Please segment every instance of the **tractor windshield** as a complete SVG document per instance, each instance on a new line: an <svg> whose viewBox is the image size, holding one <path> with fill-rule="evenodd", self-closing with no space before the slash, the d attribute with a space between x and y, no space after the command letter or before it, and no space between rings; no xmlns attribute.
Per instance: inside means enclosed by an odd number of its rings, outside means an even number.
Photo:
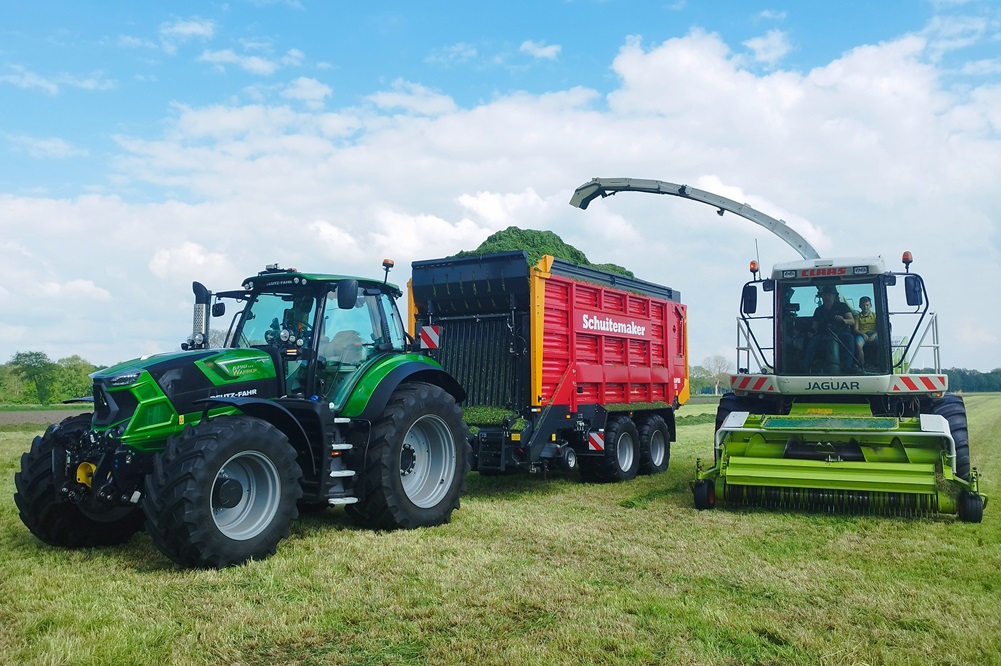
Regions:
<svg viewBox="0 0 1001 666"><path fill-rule="evenodd" d="M300 294L261 293L247 307L234 346L246 348L268 345L280 347L301 347L310 345L312 336L312 327L316 305L316 300L313 296Z"/></svg>

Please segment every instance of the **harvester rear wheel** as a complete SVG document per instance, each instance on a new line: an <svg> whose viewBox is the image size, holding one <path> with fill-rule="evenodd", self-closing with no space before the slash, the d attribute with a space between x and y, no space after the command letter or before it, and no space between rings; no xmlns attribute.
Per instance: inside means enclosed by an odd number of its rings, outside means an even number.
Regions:
<svg viewBox="0 0 1001 666"><path fill-rule="evenodd" d="M956 475L965 480L969 480L971 467L970 462L968 427L965 405L962 397L954 394L947 394L938 399L932 401L932 412L947 419L955 445L956 453Z"/></svg>
<svg viewBox="0 0 1001 666"><path fill-rule="evenodd" d="M713 509L716 503L715 490L715 485L711 480L703 479L695 482L693 489L693 497L695 506L697 510L704 510Z"/></svg>
<svg viewBox="0 0 1001 666"><path fill-rule="evenodd" d="M616 482L632 480L638 473L640 461L639 448L639 436L636 426L628 416L617 416L609 418L604 431L604 453L599 457L586 456L579 459L582 478L587 481L602 482Z"/></svg>
<svg viewBox="0 0 1001 666"><path fill-rule="evenodd" d="M353 518L370 527L385 529L428 527L448 523L453 511L459 508L460 497L470 465L471 452L461 411L452 396L438 386L424 383L408 383L395 389L381 417L374 423L362 481L363 488L362 499L351 513Z"/></svg>
<svg viewBox="0 0 1001 666"><path fill-rule="evenodd" d="M143 506L147 519L147 529L158 548L173 561L184 566L221 568L273 555L279 541L288 536L290 524L298 515L296 503L302 496L302 474L293 449L284 433L262 419L239 415L212 418L169 439L165 450L155 457L152 473L147 476Z"/></svg>
<svg viewBox="0 0 1001 666"><path fill-rule="evenodd" d="M124 543L143 527L143 514L137 507L108 504L91 496L78 504L60 498L53 468L53 450L74 442L90 429L92 414L86 413L64 419L60 424L49 426L43 435L34 439L29 451L22 454L20 471L14 475L15 489L14 499L22 521L35 536L49 545L65 548L109 546Z"/></svg>
<svg viewBox="0 0 1001 666"><path fill-rule="evenodd" d="M664 471L669 467L670 453L670 432L664 419L658 415L651 415L639 421L637 425L640 450L640 459L639 474L656 474Z"/></svg>
<svg viewBox="0 0 1001 666"><path fill-rule="evenodd" d="M965 490L960 493L958 504L958 513L960 520L965 522L978 523L982 521L984 506L983 497L978 494Z"/></svg>

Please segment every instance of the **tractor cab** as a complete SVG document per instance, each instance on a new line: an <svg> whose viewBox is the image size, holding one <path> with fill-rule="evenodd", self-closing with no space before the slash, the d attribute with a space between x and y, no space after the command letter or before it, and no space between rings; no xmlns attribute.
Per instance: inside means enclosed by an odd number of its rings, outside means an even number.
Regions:
<svg viewBox="0 0 1001 666"><path fill-rule="evenodd" d="M910 360L923 344L924 332L931 328L936 369L938 365L934 315L929 315L924 283L919 275L887 271L881 258L812 259L775 265L770 278L759 278L757 262L750 263L754 278L743 287L738 325L738 362L742 372L760 372L782 376L804 376L885 375L905 373ZM910 267L910 253L905 253L905 266Z"/></svg>
<svg viewBox="0 0 1001 666"><path fill-rule="evenodd" d="M387 282L329 275L299 273L295 270L270 266L256 276L247 279L239 290L207 294L200 300L198 282L194 287L196 298L195 332L187 344L188 348L218 347L264 351L271 357L279 384L279 394L294 397L324 397L339 407L353 387L360 370L385 353L405 351L406 345L404 329L395 301L401 294L399 288ZM236 310L225 333L209 331L206 307L199 308L199 301L211 298L215 298L211 310L212 317L224 317L228 300Z"/></svg>

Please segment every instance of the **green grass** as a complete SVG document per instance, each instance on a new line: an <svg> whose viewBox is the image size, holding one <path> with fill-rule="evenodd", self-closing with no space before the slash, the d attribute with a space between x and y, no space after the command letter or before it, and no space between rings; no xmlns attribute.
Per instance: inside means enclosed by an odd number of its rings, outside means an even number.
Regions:
<svg viewBox="0 0 1001 666"><path fill-rule="evenodd" d="M668 473L624 484L592 486L561 478L471 476L461 508L447 527L381 534L355 528L338 509L301 518L274 558L219 572L176 569L143 534L117 549L66 551L43 546L20 524L11 496L20 453L41 429L0 432L0 642L0 663L21 664L671 664L1001 664L1001 394L967 396L974 463L984 475L983 490L995 496L978 526L948 518L906 519L740 510L694 511L689 488L697 456L710 456L712 422L681 424ZM712 414L711 405L688 415Z"/></svg>

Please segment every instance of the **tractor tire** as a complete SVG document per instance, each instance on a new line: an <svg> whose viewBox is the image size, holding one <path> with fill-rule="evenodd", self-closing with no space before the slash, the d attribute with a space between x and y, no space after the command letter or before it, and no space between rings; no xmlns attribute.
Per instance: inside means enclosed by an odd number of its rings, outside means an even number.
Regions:
<svg viewBox="0 0 1001 666"><path fill-rule="evenodd" d="M948 394L932 401L932 409L933 413L943 416L948 422L955 445L956 453L956 475L965 480L970 480L970 472L971 468L970 459L968 428L965 404L961 396L954 394Z"/></svg>
<svg viewBox="0 0 1001 666"><path fill-rule="evenodd" d="M142 528L143 514L137 507L109 505L92 497L78 504L60 498L53 466L53 450L71 444L90 430L92 415L88 413L66 418L57 425L50 425L42 436L35 437L28 452L21 455L21 470L14 475L15 490L14 499L22 521L34 535L46 544L64 548L80 548L118 545L127 541Z"/></svg>
<svg viewBox="0 0 1001 666"><path fill-rule="evenodd" d="M695 482L693 489L693 496L695 508L700 511L714 509L716 504L715 489L715 484L709 480L703 479Z"/></svg>
<svg viewBox="0 0 1001 666"><path fill-rule="evenodd" d="M188 428L168 441L166 449L155 458L152 473L147 476L143 506L147 520L147 529L158 548L171 560L183 566L206 568L222 568L273 555L279 541L288 536L291 521L298 517L297 503L302 496L302 474L294 451L284 433L265 421L247 415L217 417Z"/></svg>
<svg viewBox="0 0 1001 666"><path fill-rule="evenodd" d="M964 522L980 523L983 517L984 501L982 496L964 489L958 499L958 515L960 520Z"/></svg>
<svg viewBox="0 0 1001 666"><path fill-rule="evenodd" d="M361 481L360 503L352 506L350 515L362 524L375 529L411 529L449 523L453 511L459 508L461 494L465 487L465 478L470 469L471 449L460 409L451 395L438 386L424 383L405 383L394 391L383 413L373 424L371 442L367 450Z"/></svg>
<svg viewBox="0 0 1001 666"><path fill-rule="evenodd" d="M640 459L639 474L650 475L663 472L668 468L670 459L670 432L664 419L658 415L651 415L639 421L637 425L640 451Z"/></svg>
<svg viewBox="0 0 1001 666"><path fill-rule="evenodd" d="M636 426L631 419L625 416L608 418L604 432L604 453L601 457L583 456L579 458L579 462L582 478L586 481L603 483L627 481L635 478L638 472L640 463L639 436Z"/></svg>

